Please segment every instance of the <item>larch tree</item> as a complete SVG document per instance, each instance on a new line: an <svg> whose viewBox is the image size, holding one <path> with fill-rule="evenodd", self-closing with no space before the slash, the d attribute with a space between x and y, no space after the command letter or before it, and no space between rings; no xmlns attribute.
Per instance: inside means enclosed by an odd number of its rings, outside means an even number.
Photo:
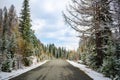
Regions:
<svg viewBox="0 0 120 80"><path fill-rule="evenodd" d="M3 27L2 40L2 54L7 54L7 47L8 37L7 33L8 29L8 12L6 7L4 7L3 14ZM6 59L5 57L4 59Z"/></svg>
<svg viewBox="0 0 120 80"><path fill-rule="evenodd" d="M9 45L8 50L9 48L9 53L10 53L12 58L13 58L15 53L16 53L17 41L16 43L17 35L15 29L18 28L18 24L17 26L18 22L16 14L14 5L11 5L11 6L8 13L8 20L9 28L8 32L9 38L9 43L10 41Z"/></svg>
<svg viewBox="0 0 120 80"><path fill-rule="evenodd" d="M87 40L86 38L91 36L93 31L95 31L92 29L94 29L92 21L93 21L93 13L92 0L71 0L71 3L68 5L67 10L67 11L63 13L63 17L64 17L66 23L69 25L75 30L79 33L79 37L82 38L79 40L83 40L84 47L83 48L84 48L82 53L78 54L80 55L84 55L85 52L86 54L86 49L85 51L86 47L85 48L86 44L86 40ZM82 48L82 45L78 45L81 47Z"/></svg>
<svg viewBox="0 0 120 80"><path fill-rule="evenodd" d="M119 4L120 1L118 0L72 0L72 2L67 9L67 13L63 15L66 23L68 24L74 29L80 33L82 33L83 34L78 37L82 38L82 45L80 42L81 51L86 53L82 55L84 62L87 64L93 65L96 69L101 71L102 72L107 76L111 77L113 79L118 80L120 77L119 73L120 73L118 66L120 66L120 56L119 52L120 50L119 43L120 39L118 34L117 39L116 37L115 42L112 35L114 34L113 31L114 31L113 29L114 25L118 33L119 31L119 11L120 11ZM112 12L111 8L112 8L115 7L115 8ZM115 5L111 4L113 1ZM93 42L90 41L92 40ZM116 45L116 50L115 48ZM113 17L114 16L116 17ZM89 61L91 62L88 62Z"/></svg>
<svg viewBox="0 0 120 80"><path fill-rule="evenodd" d="M104 51L104 47L107 46L103 44L107 44L108 40L109 40L108 37L108 36L112 36L108 33L111 33L110 29L111 27L112 20L111 15L109 11L110 10L109 5L109 0L103 0L105 1L101 0L96 0L98 1L94 1L93 4L93 12L94 16L93 21L93 25L95 30L95 34L96 40L95 39L96 43L96 51L98 56L97 57L98 61L97 59L98 62L97 63L98 66L101 66L103 62L104 54L105 54Z"/></svg>
<svg viewBox="0 0 120 80"><path fill-rule="evenodd" d="M83 39L85 39L85 37L89 37L88 38L91 36L95 37L96 45L97 59L97 63L95 64L99 66L98 67L102 65L103 59L103 55L104 55L102 51L102 48L104 40L103 40L102 36L107 34L102 34L102 30L106 28L105 27L109 28L110 26L111 19L110 16L111 16L108 10L109 10L109 1L107 0L101 1L103 0L78 0L80 1L76 0L72 0L72 4L69 5L69 8L67 8L67 13L62 15L64 16L64 18L66 23L70 25L70 26L81 34L81 33L83 34L79 36Z"/></svg>
<svg viewBox="0 0 120 80"><path fill-rule="evenodd" d="M2 26L1 31L1 40L2 38L1 43L1 52L3 56L4 61L5 61L2 66L2 70L5 71L11 71L12 67L12 63L14 56L14 52L16 52L12 50L16 48L12 46L14 46L14 43L13 43L15 39L14 37L14 39L12 38L13 34L11 33L14 33L12 30L13 25L10 24L14 23L13 20L14 20L14 16L10 16L13 14L16 14L14 12L14 8L12 5L9 11L8 12L6 7L4 7L3 14L3 16L1 13L1 17L2 21L1 22L2 25L1 28ZM11 11L12 9L12 13Z"/></svg>

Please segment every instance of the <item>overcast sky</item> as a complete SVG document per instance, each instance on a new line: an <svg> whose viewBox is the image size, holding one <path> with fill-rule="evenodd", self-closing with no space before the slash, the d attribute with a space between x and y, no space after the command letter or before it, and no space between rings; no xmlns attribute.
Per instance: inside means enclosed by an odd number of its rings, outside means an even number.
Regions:
<svg viewBox="0 0 120 80"><path fill-rule="evenodd" d="M35 34L41 42L45 44L54 43L57 47L60 46L60 47L62 46L68 49L77 49L78 45L78 43L79 39L75 36L77 36L77 32L76 32L68 26L64 24L64 20L62 16L62 11L65 10L66 6L66 4L70 1L68 0L30 0L30 7L32 23L32 29L35 30ZM7 6L8 9L12 3L15 6L18 16L20 12L22 6L23 0L0 0L0 8L4 8L2 7Z"/></svg>

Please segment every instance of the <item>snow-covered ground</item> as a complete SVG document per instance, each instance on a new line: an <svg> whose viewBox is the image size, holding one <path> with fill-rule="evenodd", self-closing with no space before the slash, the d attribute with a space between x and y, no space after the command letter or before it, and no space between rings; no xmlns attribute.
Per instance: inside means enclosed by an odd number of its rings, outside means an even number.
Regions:
<svg viewBox="0 0 120 80"><path fill-rule="evenodd" d="M73 61L67 60L67 61L75 67L76 67L83 71L88 75L94 80L112 80L110 78L104 77L104 75L93 70L88 68L86 68L86 66L82 64L78 64L78 63Z"/></svg>
<svg viewBox="0 0 120 80"><path fill-rule="evenodd" d="M37 63L35 66L35 64L30 66L31 67L26 67L22 69L15 70L9 73L7 72L0 72L0 80L8 80L19 75L24 73L35 68L36 68L41 65L47 62L49 60L45 60L45 61Z"/></svg>

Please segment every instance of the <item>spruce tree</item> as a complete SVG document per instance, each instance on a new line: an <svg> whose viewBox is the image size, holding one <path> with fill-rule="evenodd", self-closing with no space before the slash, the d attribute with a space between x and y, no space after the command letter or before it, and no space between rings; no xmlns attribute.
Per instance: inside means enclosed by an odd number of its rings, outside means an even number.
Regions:
<svg viewBox="0 0 120 80"><path fill-rule="evenodd" d="M20 25L19 29L20 29L21 34L23 38L24 39L29 42L30 42L30 37L31 37L30 33L31 29L31 25L30 12L29 4L29 0L24 0L21 12Z"/></svg>
<svg viewBox="0 0 120 80"><path fill-rule="evenodd" d="M30 0L24 0L21 12L20 22L19 29L21 33L22 38L23 36L24 42L24 56L31 56L33 52L32 48L33 50L33 46L32 39L33 41L32 36L31 23L30 14L29 1Z"/></svg>
<svg viewBox="0 0 120 80"><path fill-rule="evenodd" d="M3 32L2 33L3 29L3 17L2 13L3 13L2 9L0 9L0 53L2 53L2 34Z"/></svg>
<svg viewBox="0 0 120 80"><path fill-rule="evenodd" d="M93 22L95 30L95 35L96 39L95 42L96 40L96 45L97 59L97 63L96 63L99 68L101 66L103 62L104 54L103 49L104 51L104 46L107 46L103 44L107 42L106 41L108 41L108 39L105 41L105 37L106 38L109 36L107 32L104 32L111 28L111 21L112 23L111 13L108 11L110 10L108 0L103 0L105 1L101 0L99 0L94 2L93 1L94 12L93 10L94 14L94 19L93 17L94 22Z"/></svg>
<svg viewBox="0 0 120 80"><path fill-rule="evenodd" d="M113 5L114 3L114 9L112 10L116 13L112 15L114 16L113 19L114 17L114 22L117 23L113 25L115 26L114 29L116 29L116 33L113 33L117 36L114 37L115 39L114 38L115 42L114 40L116 48L115 49L115 54L116 58L114 58L116 64L115 64L114 68L114 72L116 72L115 76L115 80L119 80L120 78L120 67L119 69L120 63L120 0L114 0Z"/></svg>

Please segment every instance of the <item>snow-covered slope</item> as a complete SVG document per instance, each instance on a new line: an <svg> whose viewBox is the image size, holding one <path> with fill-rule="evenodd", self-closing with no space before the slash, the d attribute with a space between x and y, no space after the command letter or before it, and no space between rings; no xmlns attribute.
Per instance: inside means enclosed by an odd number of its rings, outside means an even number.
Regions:
<svg viewBox="0 0 120 80"><path fill-rule="evenodd" d="M9 80L11 78L15 77L28 71L38 67L47 62L49 60L45 60L45 61L37 63L35 66L35 64L29 67L25 67L22 69L15 70L9 73L7 72L0 72L0 80Z"/></svg>
<svg viewBox="0 0 120 80"><path fill-rule="evenodd" d="M88 68L86 68L86 66L82 64L78 64L78 63L73 61L67 60L69 63L75 67L76 67L83 71L88 75L94 80L112 80L110 78L104 77L104 75L93 70Z"/></svg>

